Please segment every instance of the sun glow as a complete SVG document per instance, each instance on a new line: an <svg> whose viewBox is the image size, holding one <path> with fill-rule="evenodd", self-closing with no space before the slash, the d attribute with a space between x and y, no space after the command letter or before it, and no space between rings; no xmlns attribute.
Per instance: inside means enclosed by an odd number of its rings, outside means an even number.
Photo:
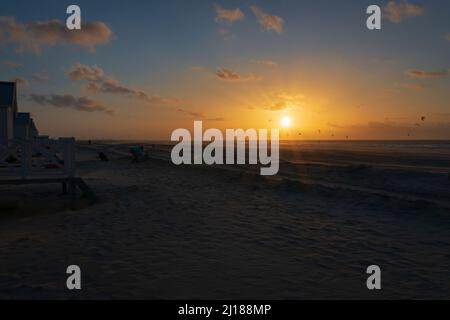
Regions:
<svg viewBox="0 0 450 320"><path fill-rule="evenodd" d="M286 116L282 118L280 122L283 127L287 128L291 126L292 120L290 117Z"/></svg>

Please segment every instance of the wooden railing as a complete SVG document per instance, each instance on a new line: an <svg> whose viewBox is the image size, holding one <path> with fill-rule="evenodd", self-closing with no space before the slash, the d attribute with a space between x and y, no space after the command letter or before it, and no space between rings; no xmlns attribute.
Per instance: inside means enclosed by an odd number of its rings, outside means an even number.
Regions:
<svg viewBox="0 0 450 320"><path fill-rule="evenodd" d="M71 178L75 177L75 138L61 138L57 140L45 139L37 139L31 140L11 140L8 146L0 146L0 180L5 179L22 179L45 178Z"/></svg>

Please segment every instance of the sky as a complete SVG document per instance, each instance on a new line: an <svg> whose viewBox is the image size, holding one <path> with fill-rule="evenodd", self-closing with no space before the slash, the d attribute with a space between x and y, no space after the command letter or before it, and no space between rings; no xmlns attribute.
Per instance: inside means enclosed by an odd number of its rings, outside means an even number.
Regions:
<svg viewBox="0 0 450 320"><path fill-rule="evenodd" d="M19 84L19 109L23 112L31 112L41 133L54 137L74 136L80 139L116 139L169 140L172 131L178 128L193 129L193 120L202 120L205 128L279 128L281 118L290 117L291 127L280 127L282 139L450 139L450 1L385 1L370 0L326 1L281 0L277 1L205 1L170 0L164 1L60 1L15 1L3 2L0 14L0 80L17 80ZM78 4L82 14L82 31L68 31L65 25L67 5ZM374 3L382 8L382 30L368 30L366 26L366 8Z"/></svg>

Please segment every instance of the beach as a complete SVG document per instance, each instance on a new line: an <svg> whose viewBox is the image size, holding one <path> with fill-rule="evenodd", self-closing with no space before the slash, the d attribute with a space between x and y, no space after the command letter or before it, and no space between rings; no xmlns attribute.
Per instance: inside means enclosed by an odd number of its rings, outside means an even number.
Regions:
<svg viewBox="0 0 450 320"><path fill-rule="evenodd" d="M8 299L277 299L371 299L450 298L450 150L448 142L411 143L377 142L307 142L282 144L279 175L264 178L253 166L175 166L170 161L170 144L144 143L150 158L146 161L132 164L128 151L134 142L95 141L91 144L80 142L77 146L77 173L95 192L100 201L92 205L81 199L76 210L72 210L59 185L0 186L0 298ZM66 268L74 263L82 269L82 291L69 291L66 287ZM377 264L382 269L382 291L369 291L366 286L366 267ZM96 158L100 150L111 160L103 163Z"/></svg>

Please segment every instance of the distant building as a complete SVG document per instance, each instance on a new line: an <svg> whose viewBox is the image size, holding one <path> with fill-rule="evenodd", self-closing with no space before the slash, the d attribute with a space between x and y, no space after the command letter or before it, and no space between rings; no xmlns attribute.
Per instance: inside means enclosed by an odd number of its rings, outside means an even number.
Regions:
<svg viewBox="0 0 450 320"><path fill-rule="evenodd" d="M32 139L38 137L38 131L29 113L18 112L17 99L17 86L16 82L4 82L0 81L0 144L4 145L8 145L10 140L15 139Z"/></svg>

